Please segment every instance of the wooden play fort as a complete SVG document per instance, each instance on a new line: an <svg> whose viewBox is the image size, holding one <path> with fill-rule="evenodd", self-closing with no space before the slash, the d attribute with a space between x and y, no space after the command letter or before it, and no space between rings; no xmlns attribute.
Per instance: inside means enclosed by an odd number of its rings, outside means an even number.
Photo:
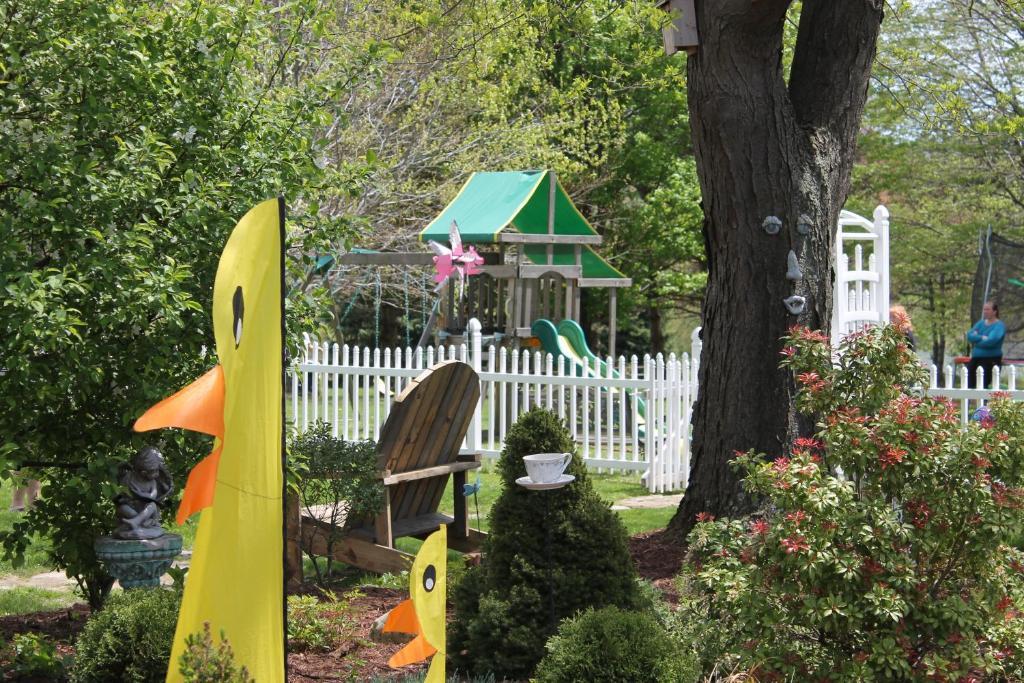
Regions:
<svg viewBox="0 0 1024 683"><path fill-rule="evenodd" d="M452 201L419 235L420 242L434 241L450 247L449 232L454 221L465 246L474 246L485 260L480 274L468 279L462 298L451 284L444 286L431 314L427 333L433 333L439 341L457 341L464 337L469 319L479 319L484 333L495 342L517 344L519 340L532 337L531 327L536 319L548 319L556 324L564 320L580 321L582 289L606 287L609 291L609 353L615 354L617 288L630 286L633 282L594 251L603 240L572 202L552 170L512 172L474 172ZM364 250L342 256L339 260L342 265L383 266L432 266L434 256L427 252L375 252Z"/></svg>

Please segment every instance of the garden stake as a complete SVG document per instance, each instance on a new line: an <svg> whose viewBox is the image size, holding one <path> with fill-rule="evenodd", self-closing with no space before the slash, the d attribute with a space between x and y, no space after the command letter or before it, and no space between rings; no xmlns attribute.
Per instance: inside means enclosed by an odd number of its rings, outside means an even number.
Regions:
<svg viewBox="0 0 1024 683"><path fill-rule="evenodd" d="M476 510L477 522L477 528L480 529L480 515L477 494L481 487L481 483L479 475L478 473L473 484L463 484L463 494L465 498L472 494Z"/></svg>
<svg viewBox="0 0 1024 683"><path fill-rule="evenodd" d="M262 202L241 218L229 237L219 261L213 289L213 325L219 364L198 380L149 409L133 425L136 431L175 427L216 436L214 451L190 471L176 519L180 523L197 512L200 516L188 581L185 586L167 674L168 683L184 680L176 664L186 648L185 639L208 625L219 632L226 632L236 655L256 680L274 683L285 679L284 605L282 563L268 560L283 556L283 392L284 284L285 208L283 198Z"/></svg>

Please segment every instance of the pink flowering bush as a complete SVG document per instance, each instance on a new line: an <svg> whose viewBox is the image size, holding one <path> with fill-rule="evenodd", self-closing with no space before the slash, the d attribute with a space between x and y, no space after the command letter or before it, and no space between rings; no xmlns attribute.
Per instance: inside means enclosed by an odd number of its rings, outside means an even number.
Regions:
<svg viewBox="0 0 1024 683"><path fill-rule="evenodd" d="M816 437L797 439L786 456L769 462L756 453L738 454L734 464L745 473L744 487L764 501L763 513L750 519L714 521L705 515L690 536L691 556L684 577L710 621L719 623L717 665L752 672L758 680L841 681L904 680L939 681L1018 681L1024 676L1024 553L1010 544L1024 525L1024 406L994 393L988 419L964 425L952 403L921 396L922 372L896 328L888 327L847 336L837 361L822 334L798 328L787 335L782 364L792 370L800 387L798 408L818 420Z"/></svg>

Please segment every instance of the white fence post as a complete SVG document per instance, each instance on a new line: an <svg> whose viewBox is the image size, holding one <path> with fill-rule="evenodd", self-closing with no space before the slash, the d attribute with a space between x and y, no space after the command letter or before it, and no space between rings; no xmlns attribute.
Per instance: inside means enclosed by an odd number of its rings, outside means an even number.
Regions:
<svg viewBox="0 0 1024 683"><path fill-rule="evenodd" d="M469 353L469 362L478 375L482 374L481 323L475 317L468 322L467 328L470 336ZM473 413L467 433L467 448L475 452L480 450L482 442L482 433L481 429L484 397L483 386L481 386L481 392Z"/></svg>
<svg viewBox="0 0 1024 683"><path fill-rule="evenodd" d="M876 306L883 324L888 322L888 314L890 303L889 276L890 272L889 249L889 213L885 205L878 205L873 213L875 231L878 236L878 247L875 251L876 261L879 277L879 294Z"/></svg>
<svg viewBox="0 0 1024 683"><path fill-rule="evenodd" d="M661 486L662 456L660 445L660 436L662 419L659 362L661 358L660 353L657 360L645 356L645 378L649 384L648 418L646 428L645 438L648 461L648 475L647 482L648 490L653 493L659 491Z"/></svg>
<svg viewBox="0 0 1024 683"><path fill-rule="evenodd" d="M582 367L570 366L563 357L554 363L549 355L491 347L483 350L480 324L471 322L466 346L385 350L333 345L304 336L301 359L290 368L291 429L302 433L318 418L331 422L336 435L347 440L374 438L390 412L390 403L421 371L446 358L462 357L480 374L481 396L471 419L464 446L492 458L500 452L506 432L519 415L534 406L544 406L567 418L574 439L579 441L585 462L598 469L643 472L646 486L652 493L686 488L690 472L690 423L698 386L699 359L695 356L630 358L607 359L603 366L584 359ZM946 397L958 406L962 424L967 424L974 409L986 402L998 387L967 389L967 368L930 368L927 395ZM1024 388L1018 388L1016 367L1010 366L993 373L995 379L1013 400L1024 401ZM700 353L700 342L694 335L693 354ZM488 436L486 445L481 434L486 420ZM945 377L944 387L937 386L940 375Z"/></svg>
<svg viewBox="0 0 1024 683"><path fill-rule="evenodd" d="M689 480L691 445L690 439L692 415L692 408L696 395L697 361L689 359L685 353L683 359L683 373L682 402L683 416L680 426L682 431L681 438L681 452L680 457L682 468L680 474L680 488L686 489Z"/></svg>
<svg viewBox="0 0 1024 683"><path fill-rule="evenodd" d="M333 377L332 388L333 388L332 397L333 402L331 415L332 429L333 436L337 438L339 435L339 402L340 382L341 378L339 373L332 373ZM331 365L336 367L340 364L339 359L339 345L335 342L331 348L332 352L331 359Z"/></svg>
<svg viewBox="0 0 1024 683"><path fill-rule="evenodd" d="M880 205L874 210L872 222L844 209L840 214L834 243L836 276L833 290L834 307L832 321L832 344L837 346L842 336L869 324L884 324L888 322L889 298L889 214L884 206ZM871 254L866 256L862 245L856 244L853 250L853 264L851 269L850 257L846 252L846 244L867 240L871 247Z"/></svg>
<svg viewBox="0 0 1024 683"><path fill-rule="evenodd" d="M673 489L678 486L680 443L679 421L681 420L681 406L678 377L680 368L675 354L671 353L666 365L668 401L666 432L667 473L665 485L662 491Z"/></svg>
<svg viewBox="0 0 1024 683"><path fill-rule="evenodd" d="M344 371L342 378L341 413L343 439L347 441L351 439L350 417L351 419L350 408L351 401L350 398L350 373ZM348 344L342 345L341 367L345 367L349 365L351 361L351 350Z"/></svg>

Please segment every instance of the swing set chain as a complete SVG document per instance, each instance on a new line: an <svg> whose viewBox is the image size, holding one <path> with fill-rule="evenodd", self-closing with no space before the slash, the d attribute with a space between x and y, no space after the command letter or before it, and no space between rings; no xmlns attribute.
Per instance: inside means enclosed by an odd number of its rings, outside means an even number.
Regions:
<svg viewBox="0 0 1024 683"><path fill-rule="evenodd" d="M382 295L382 283L379 273L375 273L375 291L376 295L375 300L375 332L374 337L375 343L375 347L380 348L380 318Z"/></svg>
<svg viewBox="0 0 1024 683"><path fill-rule="evenodd" d="M374 305L374 337L375 345L379 347L380 343L380 335L382 294L382 280L379 273L374 273L374 279L375 298ZM404 322L406 347L411 347L411 337L412 325L409 288L410 278L407 268L403 272L403 286L405 318ZM361 294L362 289L356 286L338 322L339 326L348 318ZM427 321L427 287L424 285L421 296L421 307L420 316L421 326L425 328ZM429 282L429 278L425 282Z"/></svg>
<svg viewBox="0 0 1024 683"><path fill-rule="evenodd" d="M411 325L409 303L409 278L408 267L403 270L403 282L404 304L405 317L404 321L405 333L405 343L407 349L411 346L410 331Z"/></svg>

